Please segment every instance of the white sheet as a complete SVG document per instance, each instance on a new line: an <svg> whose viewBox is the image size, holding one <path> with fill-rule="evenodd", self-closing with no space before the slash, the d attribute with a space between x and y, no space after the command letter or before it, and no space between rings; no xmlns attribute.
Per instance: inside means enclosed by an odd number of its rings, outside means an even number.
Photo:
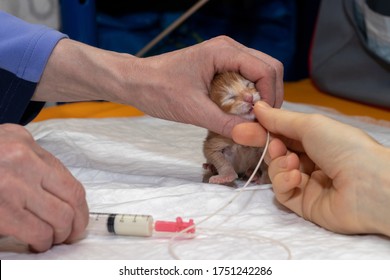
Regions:
<svg viewBox="0 0 390 280"><path fill-rule="evenodd" d="M59 158L84 185L87 192L87 198L91 211L142 214L152 215L154 219L173 220L178 216L186 220L191 217L197 223L228 202L238 190L230 187L202 183L202 164L204 160L201 149L206 130L197 127L145 117L140 118L74 119L53 120L29 124L28 128L40 144ZM249 187L227 208L197 228L198 234L194 239L173 242L175 253L182 259L287 259L289 249L292 259L390 259L390 239L376 235L349 236L332 233L300 218L275 202L273 193L269 185ZM169 239L153 237L126 237L89 234L86 238L72 245L58 245L44 253L34 254L26 251L26 247L9 238L0 238L0 259L172 259L173 255L168 250ZM354 118L331 113L320 108L286 102L284 108L292 110L310 112L320 112L364 129L384 145L390 146L390 129L387 122L381 126Z"/></svg>

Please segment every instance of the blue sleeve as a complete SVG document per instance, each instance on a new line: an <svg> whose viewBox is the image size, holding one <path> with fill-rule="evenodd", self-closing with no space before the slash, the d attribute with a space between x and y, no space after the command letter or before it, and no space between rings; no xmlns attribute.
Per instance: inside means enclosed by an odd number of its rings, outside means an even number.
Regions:
<svg viewBox="0 0 390 280"><path fill-rule="evenodd" d="M36 86L39 81L53 49L59 40L67 36L49 27L40 25L30 24L10 15L0 11L0 123L17 123L24 124L32 120L39 112L44 103L30 101L34 93Z"/></svg>

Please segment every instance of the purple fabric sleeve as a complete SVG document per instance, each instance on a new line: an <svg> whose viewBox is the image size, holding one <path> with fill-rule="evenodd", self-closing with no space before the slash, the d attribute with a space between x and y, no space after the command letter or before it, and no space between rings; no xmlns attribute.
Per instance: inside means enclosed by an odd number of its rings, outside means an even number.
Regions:
<svg viewBox="0 0 390 280"><path fill-rule="evenodd" d="M47 62L54 48L59 40L67 36L53 29L40 25L31 24L1 11L0 12L0 123L14 123L25 124L32 120L39 112L45 103L39 102L32 102L31 99L44 70Z"/></svg>
<svg viewBox="0 0 390 280"><path fill-rule="evenodd" d="M45 26L32 24L23 21L15 17L0 11L0 68L15 74L19 78L32 82L38 82L42 74L48 59L54 47L60 39L61 39L67 36L55 30Z"/></svg>

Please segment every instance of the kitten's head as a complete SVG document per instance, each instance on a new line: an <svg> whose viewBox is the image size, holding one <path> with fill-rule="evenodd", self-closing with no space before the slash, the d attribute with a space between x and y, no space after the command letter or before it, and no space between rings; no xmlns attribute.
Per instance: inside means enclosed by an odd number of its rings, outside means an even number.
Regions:
<svg viewBox="0 0 390 280"><path fill-rule="evenodd" d="M239 74L234 72L225 72L216 75L211 85L210 94L210 99L214 102L225 112L231 114L238 115L249 120L254 120L255 116L253 112L253 105L260 100L260 96L255 87L254 83L247 80Z"/></svg>

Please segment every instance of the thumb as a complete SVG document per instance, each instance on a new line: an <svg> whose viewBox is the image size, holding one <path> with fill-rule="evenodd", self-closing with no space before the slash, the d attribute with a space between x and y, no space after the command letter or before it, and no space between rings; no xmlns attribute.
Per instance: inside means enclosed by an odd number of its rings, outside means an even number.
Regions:
<svg viewBox="0 0 390 280"><path fill-rule="evenodd" d="M298 150L302 149L300 142L305 130L305 119L306 115L302 113L299 113L273 108L265 102L259 101L254 105L254 112L259 123L245 123L237 125L233 128L232 135L233 140L241 145L256 146L261 147L265 145L267 130L283 140L283 142L291 148Z"/></svg>
<svg viewBox="0 0 390 280"><path fill-rule="evenodd" d="M254 105L254 112L258 121L265 129L274 134L280 135L291 139L300 141L302 136L305 131L305 123L306 114L300 113L278 109L270 107L267 103L260 101Z"/></svg>
<svg viewBox="0 0 390 280"><path fill-rule="evenodd" d="M231 138L233 137L233 129L240 124L247 123L249 121L239 116L230 114L227 114L221 111L221 116L214 119L214 121L208 121L206 124L206 128L216 133L226 137Z"/></svg>

